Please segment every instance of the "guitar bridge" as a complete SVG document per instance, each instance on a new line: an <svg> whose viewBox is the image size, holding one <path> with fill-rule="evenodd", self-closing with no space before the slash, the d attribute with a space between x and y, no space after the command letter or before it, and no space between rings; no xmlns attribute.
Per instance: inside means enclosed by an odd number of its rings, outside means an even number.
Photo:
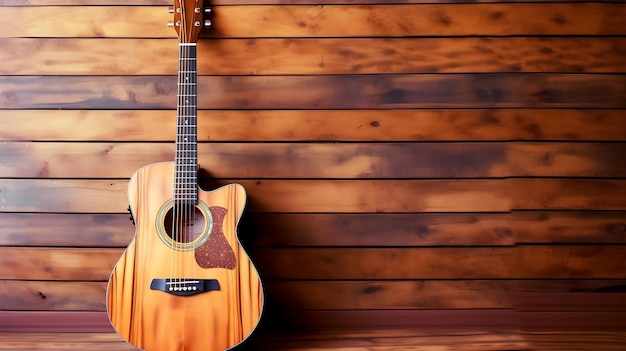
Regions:
<svg viewBox="0 0 626 351"><path fill-rule="evenodd" d="M190 296L205 292L216 290L220 290L219 282L214 279L203 279L181 278L174 279L153 279L150 286L150 290L158 290L178 296Z"/></svg>

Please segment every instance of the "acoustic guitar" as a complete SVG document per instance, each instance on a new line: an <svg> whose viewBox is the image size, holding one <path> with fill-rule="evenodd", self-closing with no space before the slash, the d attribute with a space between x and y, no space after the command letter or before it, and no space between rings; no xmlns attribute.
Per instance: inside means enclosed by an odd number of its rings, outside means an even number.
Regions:
<svg viewBox="0 0 626 351"><path fill-rule="evenodd" d="M238 239L237 228L246 200L245 190L240 184L230 184L212 191L204 191L198 187L196 49L200 30L209 22L205 20L206 12L202 0L175 0L173 24L179 38L179 55L175 152L174 161L151 164L140 169L131 177L128 188L131 215L135 222L135 235L112 271L107 288L107 312L112 325L117 332L132 345L148 351L219 351L234 347L247 338L258 325L263 306L263 288L257 271Z"/></svg>

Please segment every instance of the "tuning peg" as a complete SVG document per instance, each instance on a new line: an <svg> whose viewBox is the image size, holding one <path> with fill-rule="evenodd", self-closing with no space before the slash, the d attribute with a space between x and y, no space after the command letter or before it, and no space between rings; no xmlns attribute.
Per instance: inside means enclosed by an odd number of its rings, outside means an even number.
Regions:
<svg viewBox="0 0 626 351"><path fill-rule="evenodd" d="M212 13L212 9L207 7L207 8L204 9L204 13L207 15Z"/></svg>
<svg viewBox="0 0 626 351"><path fill-rule="evenodd" d="M210 20L205 20L204 23L204 27L207 28L211 27L212 25L212 21Z"/></svg>
<svg viewBox="0 0 626 351"><path fill-rule="evenodd" d="M168 26L169 27L173 27L174 25L173 21L168 21L167 27Z"/></svg>
<svg viewBox="0 0 626 351"><path fill-rule="evenodd" d="M169 7L168 9L168 13L170 14L174 14L174 7Z"/></svg>

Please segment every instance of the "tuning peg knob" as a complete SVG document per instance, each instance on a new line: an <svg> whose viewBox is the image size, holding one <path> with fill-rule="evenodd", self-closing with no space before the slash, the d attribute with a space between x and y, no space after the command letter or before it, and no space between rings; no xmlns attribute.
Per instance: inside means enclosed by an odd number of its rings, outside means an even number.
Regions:
<svg viewBox="0 0 626 351"><path fill-rule="evenodd" d="M204 23L204 27L207 28L211 27L212 25L212 21L210 20L205 20Z"/></svg>
<svg viewBox="0 0 626 351"><path fill-rule="evenodd" d="M169 7L168 9L168 13L170 14L174 14L174 7Z"/></svg>
<svg viewBox="0 0 626 351"><path fill-rule="evenodd" d="M167 25L169 27L173 27L174 25L173 21L169 21Z"/></svg>
<svg viewBox="0 0 626 351"><path fill-rule="evenodd" d="M207 8L204 9L204 13L207 15L212 13L212 9L207 7Z"/></svg>

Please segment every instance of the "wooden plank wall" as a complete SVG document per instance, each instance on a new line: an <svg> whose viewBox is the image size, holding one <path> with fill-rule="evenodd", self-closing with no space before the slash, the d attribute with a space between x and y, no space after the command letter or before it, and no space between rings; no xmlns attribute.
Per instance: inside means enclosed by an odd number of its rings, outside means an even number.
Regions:
<svg viewBox="0 0 626 351"><path fill-rule="evenodd" d="M626 5L620 2L419 1L341 1L214 0L214 29L199 42L200 161L207 187L238 181L246 187L250 201L240 232L265 281L268 306L264 326L282 331L346 327L496 327L620 329L626 328L626 245L626 24ZM134 231L126 212L126 183L133 171L148 163L173 159L173 145L177 47L173 29L166 27L168 0L3 0L0 13L0 330L50 331L109 330L103 298L108 274Z"/></svg>

